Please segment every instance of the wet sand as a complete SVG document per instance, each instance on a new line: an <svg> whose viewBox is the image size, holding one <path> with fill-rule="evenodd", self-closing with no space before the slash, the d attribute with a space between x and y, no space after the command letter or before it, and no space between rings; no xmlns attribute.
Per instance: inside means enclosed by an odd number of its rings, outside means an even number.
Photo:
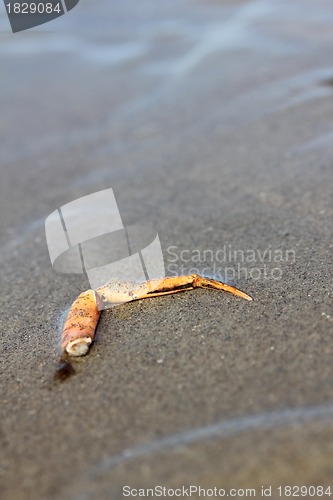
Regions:
<svg viewBox="0 0 333 500"><path fill-rule="evenodd" d="M328 485L332 483L333 323L332 293L333 207L332 182L333 146L332 27L333 9L329 1L298 0L291 5L287 1L237 2L171 1L161 7L149 0L140 3L95 1L93 6L81 2L71 13L39 29L15 35L3 32L0 39L1 77L1 305L1 497L7 499L121 499L124 484L137 488L169 487L195 484L207 488L255 488L259 497L261 485L276 487L280 485ZM125 225L153 225L160 235L167 273L207 269L214 275L222 267L237 267L237 262L193 261L193 251L202 256L208 248L216 255L222 248L254 252L256 260L241 263L244 272L229 280L255 298L251 303L223 293L201 290L131 303L102 313L95 344L87 356L74 362L76 373L62 383L53 379L59 356L60 325L67 307L89 283L82 277L58 275L50 265L44 230L45 217L67 202L110 186L114 191ZM268 250L281 252L281 260L258 257ZM274 268L280 269L280 279L274 279Z"/></svg>

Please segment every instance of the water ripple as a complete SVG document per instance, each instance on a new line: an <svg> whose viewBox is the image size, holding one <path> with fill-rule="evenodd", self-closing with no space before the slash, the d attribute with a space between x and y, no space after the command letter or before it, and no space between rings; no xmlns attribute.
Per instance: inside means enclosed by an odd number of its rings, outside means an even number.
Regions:
<svg viewBox="0 0 333 500"><path fill-rule="evenodd" d="M95 466L90 473L92 477L100 476L107 471L129 461L159 453L165 450L192 444L199 442L206 439L217 438L225 438L241 432L259 429L266 429L294 424L295 423L304 423L315 420L331 420L333 415L333 405L322 405L319 406L280 410L241 417L229 420L226 420L198 428L190 429L180 433L160 439L155 440L135 447L124 450L120 453L104 460Z"/></svg>

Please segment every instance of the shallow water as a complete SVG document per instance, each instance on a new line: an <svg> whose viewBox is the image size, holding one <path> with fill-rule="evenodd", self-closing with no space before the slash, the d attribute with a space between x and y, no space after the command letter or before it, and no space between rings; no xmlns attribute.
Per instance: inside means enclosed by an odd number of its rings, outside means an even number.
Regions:
<svg viewBox="0 0 333 500"><path fill-rule="evenodd" d="M95 142L105 135L105 131L126 130L128 134L159 135L159 129L149 124L151 120L158 121L168 109L179 116L185 114L179 125L193 132L218 121L223 130L255 119L263 113L267 114L331 95L332 89L327 83L332 75L331 61L326 50L332 40L330 28L333 17L330 1L322 0L315 4L307 0L292 2L273 0L259 0L248 2L173 2L157 7L145 1L141 9L133 8L132 2L95 2L94 7L81 3L70 13L37 29L12 35L8 33L4 11L1 17L2 34L0 46L0 56L7 70L1 76L3 120L8 124L3 135L2 157L10 162L33 154L51 151L56 147L68 148L85 141ZM49 122L47 116L52 115L54 123L65 118L70 111L67 107L68 99L83 105L82 99L94 106L99 92L104 90L103 77L110 83L109 92L118 96L117 103L106 103L108 112L104 113L103 121L91 119L85 123L83 118L64 135L63 131ZM192 103L193 97L205 101L205 94L215 92L218 100L215 110L198 102L197 112ZM88 80L88 85L83 81L76 81L75 73ZM34 126L29 131L29 120L33 116ZM122 95L118 93L119 84L124 86ZM187 114L190 105L190 118Z"/></svg>
<svg viewBox="0 0 333 500"><path fill-rule="evenodd" d="M243 457L250 473L255 457L256 432L264 431L268 450L274 429L293 437L295 429L316 425L325 438L332 411L332 347L330 327L332 303L332 76L333 9L331 0L193 1L106 1L82 2L71 13L34 30L11 35L4 13L0 11L1 164L0 209L2 284L5 314L0 323L3 334L7 410L2 421L10 443L5 459L13 457L15 468L8 465L11 499L21 478L30 493L40 488L40 497L72 498L67 485L80 495L88 485L94 498L101 474L108 489L121 480L107 472L133 462L149 481L159 463L141 465L142 460L163 453L165 469L158 477L173 483L211 441L220 439L217 453L207 454L207 467L224 466L225 440L234 445L227 476L238 481L238 438L244 441ZM87 285L84 279L57 275L51 268L43 225L47 216L71 200L112 186L125 225L151 225L157 229L166 256L169 246L188 251L230 247L264 253L266 248L295 249L295 262L285 264L281 281L245 280L234 284L254 296L252 305L206 291L130 304L102 314L96 342L89 356L78 362L77 374L60 386L45 390L45 379L54 370L61 314ZM299 449L295 467L307 458L305 480L312 464L329 477L332 454L329 447L313 447L309 455L295 438L286 450ZM287 459L282 450L275 463L267 462L272 477ZM178 471L172 454L179 444L184 448ZM293 466L285 477L291 480Z"/></svg>
<svg viewBox="0 0 333 500"><path fill-rule="evenodd" d="M151 455L160 453L171 448L181 448L204 440L216 438L224 439L232 435L257 429L277 428L294 424L304 424L310 421L331 423L333 409L333 405L318 407L280 410L275 412L246 416L239 418L216 423L200 428L187 430L182 433L145 444L133 449L126 449L120 454L109 458L93 467L90 473L93 476L97 476L107 473L107 471L123 463L139 459Z"/></svg>
<svg viewBox="0 0 333 500"><path fill-rule="evenodd" d="M136 159L138 151L147 157L158 149L160 157L167 156L169 151L178 147L178 137L181 130L183 144L191 144L200 135L209 133L211 142L264 116L272 115L330 98L333 92L330 82L333 74L329 49L332 41L333 10L330 1L322 0L315 4L307 0L292 2L272 0L245 2L171 2L157 6L148 1L142 2L139 8L131 2L95 2L93 7L82 2L71 12L52 22L35 29L15 34L10 34L4 8L1 13L0 58L5 69L1 76L2 144L1 148L2 168L7 169L2 183L1 202L3 215L13 188L24 195L16 200L21 223L4 215L12 232L24 233L35 224L28 211L23 217L26 190L28 199L37 193L26 187L40 177L46 183L44 190L62 189L66 199L71 197L70 192L91 192L101 186L119 183L119 179L127 182L138 168L145 176L157 171L148 159L146 166ZM311 141L293 143L291 152L327 147L332 133L319 127ZM83 145L88 148L84 159L77 153ZM62 158L79 156L72 166ZM122 157L128 157L128 166L118 166ZM47 215L45 207L35 215L43 218ZM178 153L177 162L181 164L183 157ZM9 234L5 243L11 245ZM42 197L48 201L47 192Z"/></svg>

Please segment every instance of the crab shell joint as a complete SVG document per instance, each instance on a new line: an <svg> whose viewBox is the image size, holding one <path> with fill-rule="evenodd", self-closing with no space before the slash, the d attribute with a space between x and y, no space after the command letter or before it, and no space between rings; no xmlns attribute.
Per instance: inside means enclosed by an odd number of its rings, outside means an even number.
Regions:
<svg viewBox="0 0 333 500"><path fill-rule="evenodd" d="M61 347L63 352L67 352L71 356L84 356L89 350L90 344L93 342L97 325L101 312L97 309L95 292L92 290L87 290L79 295L79 296L72 305L70 309L63 329Z"/></svg>

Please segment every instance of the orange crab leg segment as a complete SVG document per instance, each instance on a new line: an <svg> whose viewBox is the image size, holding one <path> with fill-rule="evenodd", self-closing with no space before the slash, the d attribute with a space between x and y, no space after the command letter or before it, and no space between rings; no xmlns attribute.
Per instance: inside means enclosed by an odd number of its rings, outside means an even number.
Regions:
<svg viewBox="0 0 333 500"><path fill-rule="evenodd" d="M253 299L247 294L234 287L219 281L202 277L196 274L191 275L177 276L151 280L142 283L130 282L120 282L116 280L112 280L96 290L98 305L100 309L105 309L115 304L119 304L136 300L176 293L197 288L207 288L225 291L250 301Z"/></svg>
<svg viewBox="0 0 333 500"><path fill-rule="evenodd" d="M154 281L147 282L147 287L149 290L146 297L160 295L170 293L174 293L181 291L190 290L196 288L207 288L225 291L237 296L241 297L247 300L252 301L250 296L236 288L219 281L203 277L197 274L177 277L167 277L162 280L156 280L156 288L154 288Z"/></svg>
<svg viewBox="0 0 333 500"><path fill-rule="evenodd" d="M113 305L146 298L176 293L197 288L207 288L225 291L250 301L253 299L250 296L236 288L219 281L203 277L196 274L182 276L168 277L152 280L142 283L133 282L133 281L122 282L115 280L111 280L107 283L95 291L91 290L82 293L71 306L64 327L62 335L62 350L72 356L81 356L87 353L90 345L94 341L95 332L101 311Z"/></svg>

